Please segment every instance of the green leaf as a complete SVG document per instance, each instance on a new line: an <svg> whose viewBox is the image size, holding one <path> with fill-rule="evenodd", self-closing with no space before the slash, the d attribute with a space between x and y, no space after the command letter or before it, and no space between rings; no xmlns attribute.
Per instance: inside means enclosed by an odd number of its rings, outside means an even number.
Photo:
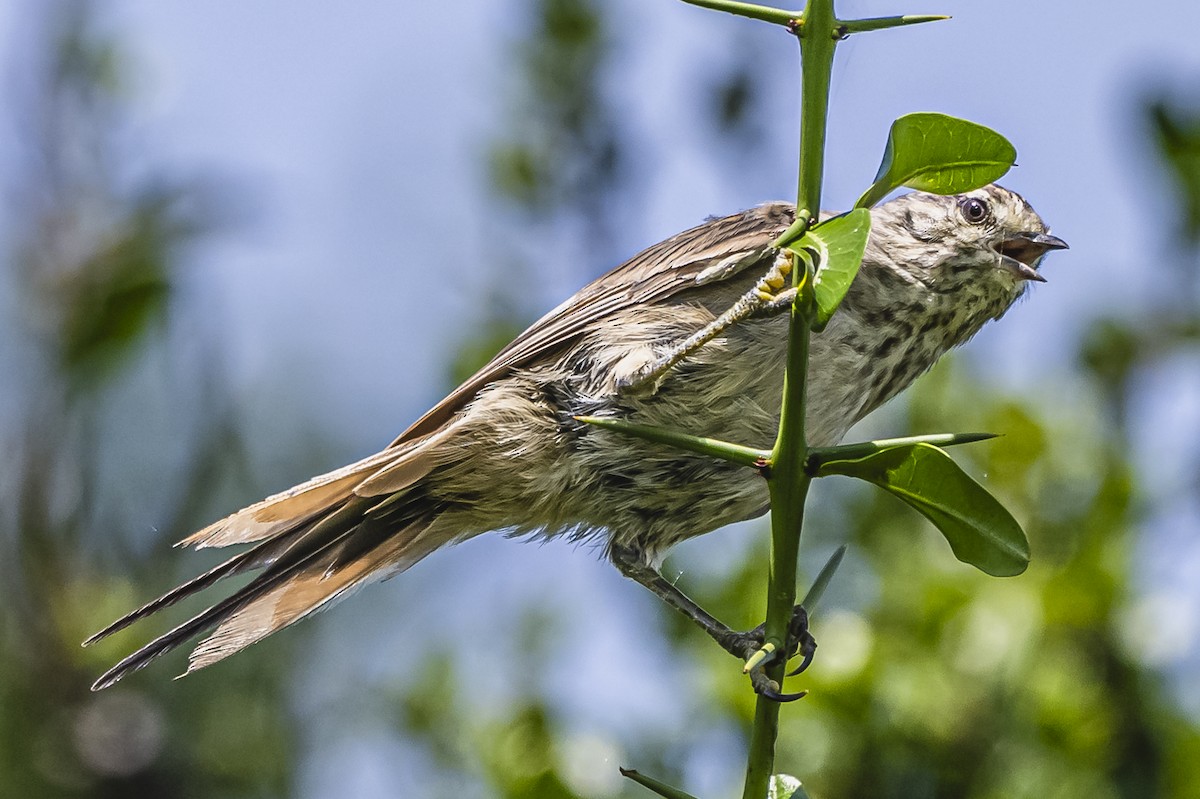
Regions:
<svg viewBox="0 0 1200 799"><path fill-rule="evenodd" d="M815 257L817 266L813 287L816 311L813 321L813 329L818 331L824 328L847 292L861 264L871 225L870 211L859 208L821 223L786 248L803 257L806 251Z"/></svg>
<svg viewBox="0 0 1200 799"><path fill-rule="evenodd" d="M809 799L809 796L803 787L801 781L794 777L784 774L772 775L769 786L768 799Z"/></svg>
<svg viewBox="0 0 1200 799"><path fill-rule="evenodd" d="M958 559L994 576L1012 576L1022 573L1028 565L1030 554L1028 542L1019 524L991 494L962 470L945 451L928 444L920 443L889 448L858 459L833 461L822 464L818 476L837 474L855 477L878 485L904 501L931 521L944 535Z"/></svg>
<svg viewBox="0 0 1200 799"><path fill-rule="evenodd" d="M895 189L903 186L939 194L954 194L969 191L995 181L1006 173L1016 161L1016 150L1010 142L998 133L984 126L947 115L932 113L917 113L900 117L892 124L882 162L873 184L855 204L855 208L870 208Z"/></svg>

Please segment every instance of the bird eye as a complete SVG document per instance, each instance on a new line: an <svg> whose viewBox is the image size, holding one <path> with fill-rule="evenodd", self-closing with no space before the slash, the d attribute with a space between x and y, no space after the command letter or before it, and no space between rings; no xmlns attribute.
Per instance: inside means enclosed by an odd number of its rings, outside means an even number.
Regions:
<svg viewBox="0 0 1200 799"><path fill-rule="evenodd" d="M967 198L960 203L961 211L965 219L972 224L976 224L980 223L986 219L988 215L988 206L984 201L976 198Z"/></svg>

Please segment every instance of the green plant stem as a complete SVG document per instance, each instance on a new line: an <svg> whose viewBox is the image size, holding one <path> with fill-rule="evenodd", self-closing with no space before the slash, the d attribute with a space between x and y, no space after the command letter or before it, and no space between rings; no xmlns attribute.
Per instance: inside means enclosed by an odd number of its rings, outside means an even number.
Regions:
<svg viewBox="0 0 1200 799"><path fill-rule="evenodd" d="M978 442L995 438L998 434L986 433L946 433L903 437L840 445L823 448L811 448L807 463L809 472L814 473L824 464L834 461L853 460L870 455L885 449L922 443L940 447L951 446Z"/></svg>
<svg viewBox="0 0 1200 799"><path fill-rule="evenodd" d="M814 614L818 604L847 551L847 545L843 544L836 549L820 572L800 604L805 608L810 619Z"/></svg>
<svg viewBox="0 0 1200 799"><path fill-rule="evenodd" d="M833 32L838 22L834 15L833 0L810 0L802 16L803 29L799 35L802 74L800 159L797 201L797 209L807 210L814 218L819 216L825 152L829 90L836 41Z"/></svg>
<svg viewBox="0 0 1200 799"><path fill-rule="evenodd" d="M772 468L768 479L772 512L772 536L765 639L782 649L795 600L799 544L805 500L811 479L804 468L808 453L805 431L806 385L811 306L804 291L792 310L789 345L779 432L773 449ZM796 209L818 215L820 207L830 79L836 42L833 0L809 0L802 15L799 36L802 74L800 159ZM758 696L751 738L743 799L765 799L774 767L774 750L778 729L779 703ZM782 687L786 665L782 658L767 667L767 674ZM794 270L794 280L799 283L801 270Z"/></svg>
<svg viewBox="0 0 1200 799"><path fill-rule="evenodd" d="M769 575L767 620L764 642L774 642L777 651L781 650L787 634L787 624L795 604L800 524L810 479L801 472L801 478L786 486L776 478L769 480L772 511L772 540ZM766 797L770 779L774 772L774 752L778 732L779 702L758 696L752 729L743 799L762 799ZM782 687L786 663L781 659L767 666L767 674ZM782 530L780 517L786 517L796 525L790 533ZM778 608L787 608L781 624Z"/></svg>
<svg viewBox="0 0 1200 799"><path fill-rule="evenodd" d="M766 468L770 465L771 452L743 446L710 438L694 436L666 429L609 418L585 416L575 416L576 420L588 424L646 440L705 455L749 467Z"/></svg>
<svg viewBox="0 0 1200 799"><path fill-rule="evenodd" d="M621 775L633 781L655 793L668 799L696 799L693 796L660 781L641 774L637 770L621 768L619 770Z"/></svg>
<svg viewBox="0 0 1200 799"><path fill-rule="evenodd" d="M838 33L842 35L885 29L951 19L946 15L905 15L903 16L885 17L840 21L837 26Z"/></svg>

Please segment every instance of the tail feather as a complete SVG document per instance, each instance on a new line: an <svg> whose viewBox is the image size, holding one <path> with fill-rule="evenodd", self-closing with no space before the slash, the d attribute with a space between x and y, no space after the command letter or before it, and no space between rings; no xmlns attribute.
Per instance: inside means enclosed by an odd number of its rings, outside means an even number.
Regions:
<svg viewBox="0 0 1200 799"><path fill-rule="evenodd" d="M329 528L331 520L338 516L343 507L312 524L309 529L291 542L286 552L274 560L273 564L238 591L153 640L119 662L98 678L91 688L94 692L112 685L129 674L141 669L157 658L175 649L193 637L215 626L314 558L326 547L332 545L337 539L336 535L324 545L313 546L314 532L321 527ZM131 615L141 617L138 610ZM352 529L352 524L343 529Z"/></svg>
<svg viewBox="0 0 1200 799"><path fill-rule="evenodd" d="M441 441L447 431L438 431L387 450L258 502L184 539L180 544L208 547L247 543L255 545L122 617L86 640L87 646L234 575L258 569L262 570L237 591L140 648L102 675L92 687L96 691L109 686L197 636L212 631L193 651L188 672L219 660L328 605L367 581L408 568L449 538L426 535L441 510L414 485L449 456L425 445ZM359 493L365 482L372 490Z"/></svg>
<svg viewBox="0 0 1200 799"><path fill-rule="evenodd" d="M413 520L421 518L433 519L445 510L445 505L431 501L422 492L414 490L389 497L380 502L377 497L371 498L374 504L363 512L363 522L353 536L344 537L331 549L327 571L328 575L367 556L374 550L385 545L388 539L402 534L413 526Z"/></svg>
<svg viewBox="0 0 1200 799"><path fill-rule="evenodd" d="M106 688L198 635L217 628L193 653L188 672L220 660L330 603L371 578L405 568L435 549L436 542L408 552L404 548L423 539L419 534L429 526L432 516L412 521L398 530L392 526L390 535L374 535L372 520L364 516L378 502L354 497L316 519L299 525L284 539L273 539L233 558L122 619L89 639L95 641L226 577L255 566L266 566L252 581L233 594L163 634L113 666L94 683L93 690ZM331 571L341 545L363 533L380 543L358 562Z"/></svg>
<svg viewBox="0 0 1200 799"><path fill-rule="evenodd" d="M295 519L321 512L353 495L360 486L382 474L401 472L413 475L405 487L426 474L436 464L436 460L428 456L429 437L398 447L384 450L360 461L329 473L315 477L301 484L266 498L208 526L178 542L175 546L203 548L255 542L277 536L295 524Z"/></svg>
<svg viewBox="0 0 1200 799"><path fill-rule="evenodd" d="M82 646L89 646L149 616L213 585L224 578L267 565L275 559L284 547L293 541L296 533L302 530L304 525L312 521L311 517L295 523L292 529L281 533L271 540L264 541L249 550L238 554L120 618L84 641Z"/></svg>
<svg viewBox="0 0 1200 799"><path fill-rule="evenodd" d="M187 673L209 666L282 629L340 600L371 581L406 569L437 548L439 543L421 535L429 528L429 520L422 520L390 537L367 555L337 569L333 568L335 553L326 554L226 617L211 635L201 641L190 656Z"/></svg>
<svg viewBox="0 0 1200 799"><path fill-rule="evenodd" d="M390 462L379 468L354 487L354 493L360 496L394 495L409 488L435 468L462 454L456 447L438 447L457 433L458 425L450 423L420 439L420 445L407 447L397 452Z"/></svg>

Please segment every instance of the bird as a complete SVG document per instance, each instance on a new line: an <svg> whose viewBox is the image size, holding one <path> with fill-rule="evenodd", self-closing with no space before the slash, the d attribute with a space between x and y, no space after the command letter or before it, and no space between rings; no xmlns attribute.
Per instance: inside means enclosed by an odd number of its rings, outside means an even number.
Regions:
<svg viewBox="0 0 1200 799"><path fill-rule="evenodd" d="M789 320L776 303L716 331L702 347L680 348L758 286L780 256L775 240L796 221L794 205L774 201L703 223L652 246L595 280L539 319L378 453L268 497L203 528L178 543L195 548L243 546L237 554L108 625L83 643L94 643L234 575L252 574L248 582L126 657L94 681L99 691L197 637L185 674L207 667L324 608L369 583L399 574L437 550L493 530L516 537L596 542L617 568L690 617L731 652L743 655L745 642L659 574L662 558L674 544L735 522L758 517L769 509L767 483L756 470L589 425L581 417L618 419L769 450L778 432ZM1040 262L1047 252L1068 247L1018 193L994 184L955 196L913 192L876 206L861 267L836 314L810 341L806 414L807 445L834 446L854 423L903 390L940 358L1006 312L1033 282L1041 282ZM648 391L642 379L649 371L658 375Z"/></svg>

